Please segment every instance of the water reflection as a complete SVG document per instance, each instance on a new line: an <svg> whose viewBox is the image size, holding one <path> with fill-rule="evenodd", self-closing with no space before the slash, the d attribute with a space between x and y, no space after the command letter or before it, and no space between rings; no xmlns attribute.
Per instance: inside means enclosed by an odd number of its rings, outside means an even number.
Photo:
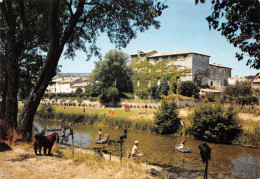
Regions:
<svg viewBox="0 0 260 179"><path fill-rule="evenodd" d="M199 148L197 147L204 141L200 141L191 139L187 139L186 145L191 149L192 153L181 153L175 150L174 146L182 141L182 138L171 135L160 135L147 132L132 130L128 130L128 136L123 146L124 155L129 154L134 144L135 139L139 141L139 147L140 151L144 152L144 161L148 161L149 163L158 164L162 166L172 166L169 170L175 168L184 168L191 171L204 171L204 165L201 160ZM259 170L260 156L260 149L245 147L237 145L230 145L214 144L210 143L209 145L212 149L211 155L211 159L209 162L209 168L208 175L223 177L231 176L241 169L245 169L250 176L251 168ZM75 128L74 140L75 146L87 148L95 148L98 146L94 142L98 136L99 126L82 126L80 125ZM123 134L123 130L102 127L103 134L109 133L111 140L119 140L119 137ZM48 126L56 129L60 124L56 122L39 121L34 123L40 131ZM110 146L106 145L103 145L105 150L114 154L118 154L119 146L110 145ZM246 161L239 158L241 157L254 159L257 163L253 163L249 160ZM249 166L256 166L254 167L242 167L248 163Z"/></svg>

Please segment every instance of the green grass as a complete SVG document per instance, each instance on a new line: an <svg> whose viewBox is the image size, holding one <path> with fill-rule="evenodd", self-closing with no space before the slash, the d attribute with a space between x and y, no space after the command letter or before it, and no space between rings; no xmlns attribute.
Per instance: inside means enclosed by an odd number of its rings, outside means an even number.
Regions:
<svg viewBox="0 0 260 179"><path fill-rule="evenodd" d="M66 106L64 111L64 106L53 106L54 110L55 108L56 113L73 114L87 114L94 115L96 114L102 116L109 116L109 111L112 111L112 109L114 110L114 114L110 114L110 117L117 118L122 118L130 120L153 120L153 114L156 110L157 109L143 108L131 108L129 112L127 112L123 109L125 108L113 108L109 107L103 108L105 109L99 108L89 107L85 108L85 112L83 112L83 108L78 108L74 106Z"/></svg>

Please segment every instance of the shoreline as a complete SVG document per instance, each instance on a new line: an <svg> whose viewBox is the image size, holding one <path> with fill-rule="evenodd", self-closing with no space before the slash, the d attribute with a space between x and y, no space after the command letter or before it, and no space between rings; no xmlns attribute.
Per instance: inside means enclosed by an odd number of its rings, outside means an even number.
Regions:
<svg viewBox="0 0 260 179"><path fill-rule="evenodd" d="M167 165L161 166L158 164L148 165L137 163L133 160L124 157L122 161L122 166L121 167L119 157L113 155L111 160L109 154L104 154L103 160L97 157L95 151L75 147L74 154L74 158L70 157L71 152L70 147L62 145L55 144L52 152L54 156L39 156L35 155L31 144L20 143L17 145L12 145L12 150L0 153L2 161L0 165L0 178L26 178L30 177L51 178L62 178L66 177L79 178L84 178L88 175L88 178L159 178L177 178L181 177L198 178L203 178L203 171L194 172L186 169ZM47 172L42 173L43 169ZM212 177L210 173L208 177ZM106 171L105 173L101 171Z"/></svg>

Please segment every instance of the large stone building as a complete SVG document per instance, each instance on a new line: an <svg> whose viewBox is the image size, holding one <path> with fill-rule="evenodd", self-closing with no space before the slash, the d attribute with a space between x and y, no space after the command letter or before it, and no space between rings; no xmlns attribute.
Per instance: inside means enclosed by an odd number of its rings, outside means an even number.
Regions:
<svg viewBox="0 0 260 179"><path fill-rule="evenodd" d="M214 64L209 64L209 68L208 83L209 86L214 86L221 89L218 90L222 90L223 87L228 85L228 78L232 77L231 76L231 74L232 68L221 66L223 65L212 63Z"/></svg>
<svg viewBox="0 0 260 179"><path fill-rule="evenodd" d="M88 78L81 78L77 77L71 78L67 77L69 78L58 78L53 80L47 88L46 92L57 93L67 93L76 92L74 91L78 88L80 88L84 91L83 92L85 91L85 87L89 84L89 82Z"/></svg>
<svg viewBox="0 0 260 179"><path fill-rule="evenodd" d="M210 56L203 54L190 51L179 51L173 52L159 53L153 49L149 51L139 51L135 54L131 55L131 61L130 66L134 69L135 73L132 80L133 80L134 89L136 93L146 90L150 87L159 85L161 81L164 76L166 77L170 85L177 81L177 80L186 81L190 80L195 82L201 86L223 86L227 85L227 80L231 75L231 68L220 66L222 65L209 64L209 60Z"/></svg>

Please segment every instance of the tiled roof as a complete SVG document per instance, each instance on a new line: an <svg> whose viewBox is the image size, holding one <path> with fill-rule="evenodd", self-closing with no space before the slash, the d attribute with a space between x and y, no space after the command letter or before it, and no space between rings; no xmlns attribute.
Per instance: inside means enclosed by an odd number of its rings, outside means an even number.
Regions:
<svg viewBox="0 0 260 179"><path fill-rule="evenodd" d="M85 87L90 83L86 82L82 82L84 83L77 83L71 86L74 88L75 87Z"/></svg>
<svg viewBox="0 0 260 179"><path fill-rule="evenodd" d="M81 78L66 78L60 81L57 82L59 83L70 83L75 81Z"/></svg>
<svg viewBox="0 0 260 179"><path fill-rule="evenodd" d="M138 55L140 53L141 54L145 54L153 52L157 53L157 51L155 50L149 50L147 51L139 51L136 53L131 55L131 56Z"/></svg>
<svg viewBox="0 0 260 179"><path fill-rule="evenodd" d="M175 51L171 52L157 53L151 55L148 57L155 57L170 56L176 55L189 54L196 54L204 56L210 57L210 56L198 53L193 52L189 50L184 50L182 51Z"/></svg>
<svg viewBox="0 0 260 179"><path fill-rule="evenodd" d="M225 67L220 64L212 63L214 64L209 64L209 66L212 66L222 68L232 69L233 68Z"/></svg>

